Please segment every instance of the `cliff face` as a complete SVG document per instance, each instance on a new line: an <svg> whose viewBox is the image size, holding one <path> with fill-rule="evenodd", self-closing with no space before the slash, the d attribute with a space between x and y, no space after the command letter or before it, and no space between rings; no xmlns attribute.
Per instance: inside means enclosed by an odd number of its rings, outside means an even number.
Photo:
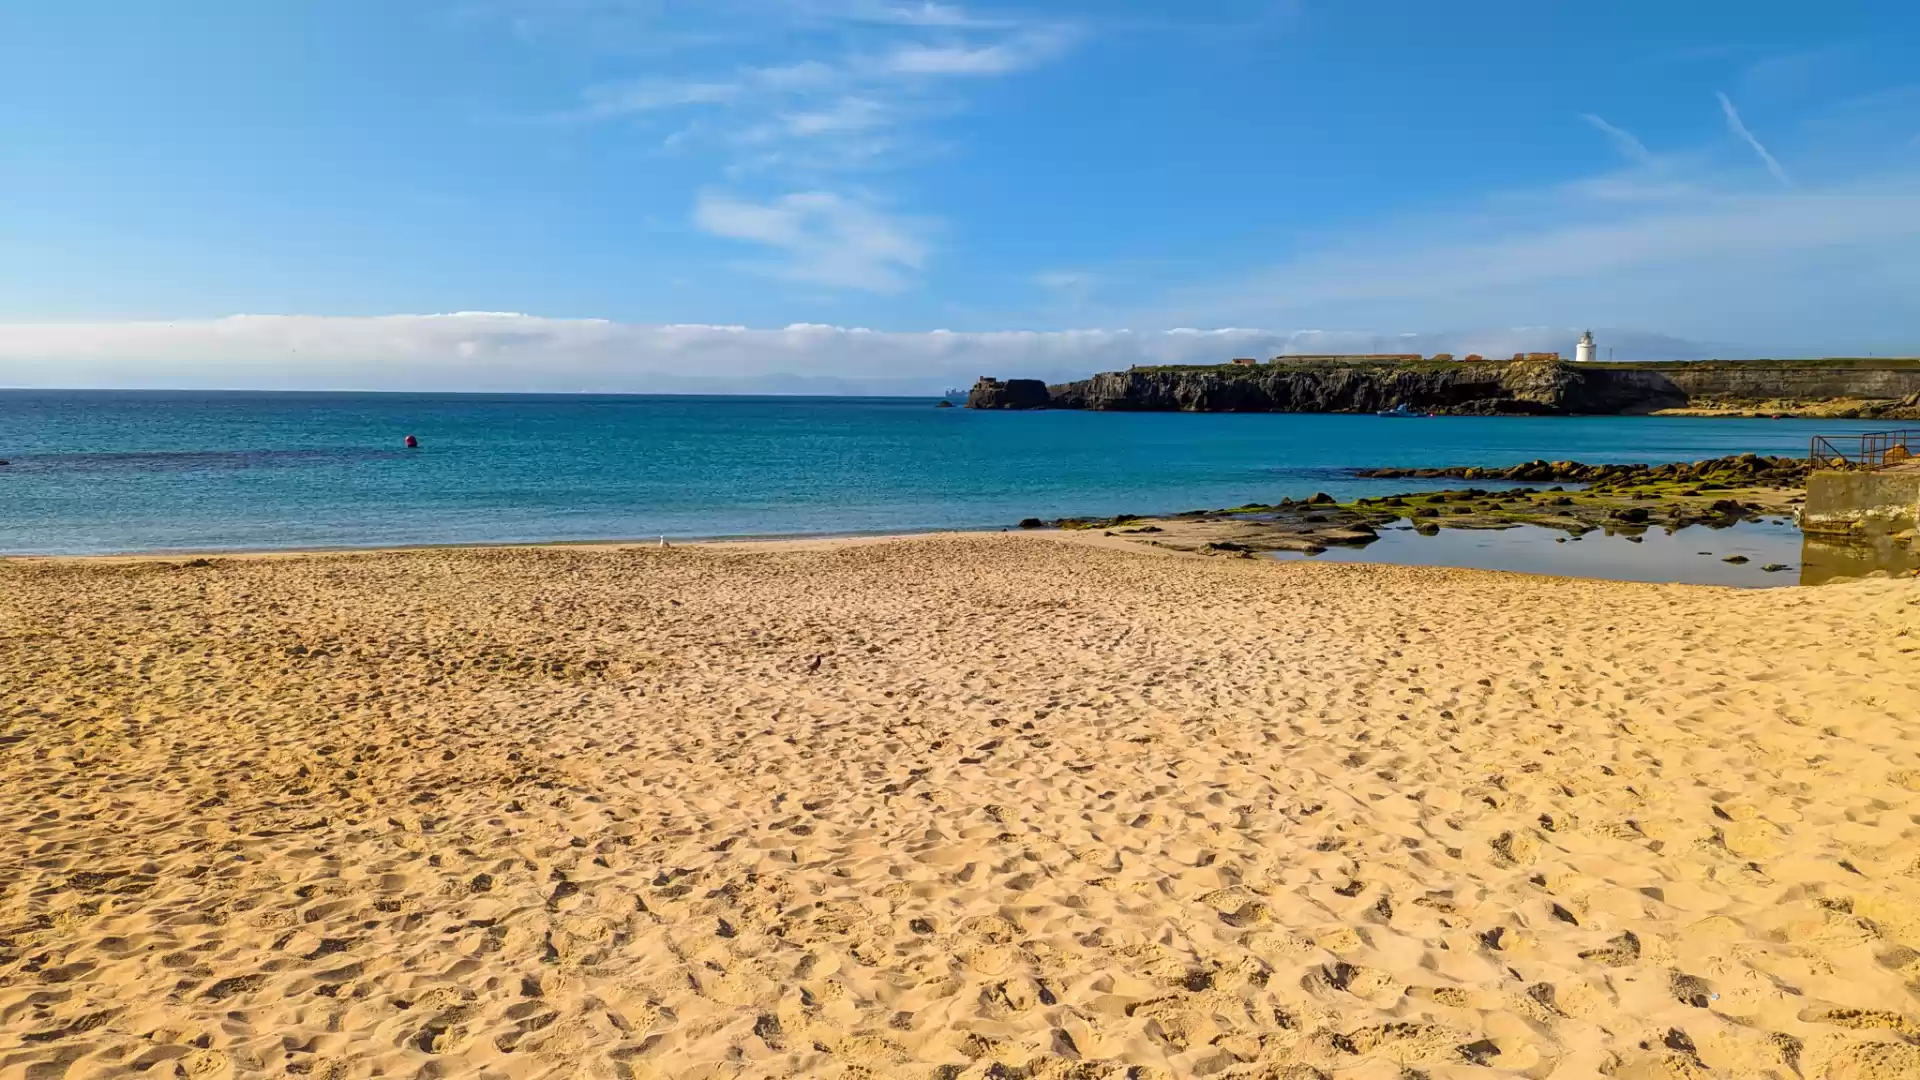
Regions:
<svg viewBox="0 0 1920 1080"><path fill-rule="evenodd" d="M966 404L968 409L1026 410L1068 406L1052 406L1049 389L1041 380L1031 379L1001 380L982 376L970 390Z"/></svg>
<svg viewBox="0 0 1920 1080"><path fill-rule="evenodd" d="M1413 407L1475 413L1555 414L1559 413L1646 411L1685 404L1686 394L1662 379L1642 377L1644 373L1588 370L1552 361L1386 367L1268 365L1251 369L1148 369L1100 374L1083 381L1049 388L1051 407L1120 410L1279 412L1367 412L1405 404Z"/></svg>
<svg viewBox="0 0 1920 1080"><path fill-rule="evenodd" d="M1815 401L1842 399L1901 399L1920 392L1920 364L1889 361L1880 366L1808 362L1717 362L1624 366L1588 365L1544 360L1466 364L1426 362L1406 365L1277 364L1254 367L1148 368L1098 374L1086 380L1041 388L1033 380L981 380L968 400L972 408L1055 408L1128 411L1267 412L1370 412L1399 405L1466 414L1636 414L1700 403Z"/></svg>

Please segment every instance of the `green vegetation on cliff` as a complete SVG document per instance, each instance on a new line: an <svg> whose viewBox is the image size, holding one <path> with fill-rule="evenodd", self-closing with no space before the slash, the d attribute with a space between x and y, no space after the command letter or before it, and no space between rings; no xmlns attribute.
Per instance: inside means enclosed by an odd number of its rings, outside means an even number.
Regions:
<svg viewBox="0 0 1920 1080"><path fill-rule="evenodd" d="M1731 413L1747 408L1770 415L1800 413L1893 419L1920 415L1920 359L1839 357L1801 360L1573 363L1555 359L1476 361L1376 358L1304 359L1261 364L1139 366L1044 388L1030 380L982 379L968 403L975 408L1042 408L1129 411L1282 412L1370 412L1402 406L1444 414L1489 415L1642 414L1682 408Z"/></svg>
<svg viewBox="0 0 1920 1080"><path fill-rule="evenodd" d="M1364 358L1294 360L1283 356L1274 362L1256 365L1214 364L1136 365L1128 370L1136 372L1205 372L1250 378L1277 370L1391 370L1430 371L1501 367L1517 363L1509 359L1469 361L1426 358L1420 361L1371 360ZM1920 357L1863 358L1859 357L1825 357L1800 359L1692 360L1595 361L1576 365L1583 369L1674 371L1683 370L1893 369L1898 370L1920 370ZM1542 363L1547 361L1517 361L1521 363Z"/></svg>

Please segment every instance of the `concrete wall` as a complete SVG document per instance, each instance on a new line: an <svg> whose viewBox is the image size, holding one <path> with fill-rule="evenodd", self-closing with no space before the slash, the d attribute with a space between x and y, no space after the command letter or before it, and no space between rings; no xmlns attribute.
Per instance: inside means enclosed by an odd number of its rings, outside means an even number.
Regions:
<svg viewBox="0 0 1920 1080"><path fill-rule="evenodd" d="M1835 535L1884 534L1915 529L1920 515L1920 471L1905 470L1870 472L1815 471L1809 478L1807 498L1801 516L1802 530L1809 534Z"/></svg>
<svg viewBox="0 0 1920 1080"><path fill-rule="evenodd" d="M1578 395L1584 407L1571 410L1593 412L1644 412L1702 402L1758 402L1780 400L1816 401L1841 399L1898 400L1920 394L1920 366L1891 366L1884 368L1798 367L1676 363L1657 370L1648 368L1624 369L1595 368L1582 370L1585 384Z"/></svg>
<svg viewBox="0 0 1920 1080"><path fill-rule="evenodd" d="M1797 399L1812 400L1843 398L1866 399L1900 399L1920 392L1920 367L1890 366L1885 368L1793 367L1743 367L1736 365L1676 365L1664 374L1670 383L1692 399L1747 400Z"/></svg>

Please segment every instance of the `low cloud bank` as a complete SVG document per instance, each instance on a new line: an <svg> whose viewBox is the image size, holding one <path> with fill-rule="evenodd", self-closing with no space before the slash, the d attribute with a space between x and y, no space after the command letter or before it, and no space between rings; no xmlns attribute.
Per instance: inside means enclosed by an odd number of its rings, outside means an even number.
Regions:
<svg viewBox="0 0 1920 1080"><path fill-rule="evenodd" d="M1577 329L1538 327L1469 332L1393 334L1358 331L1229 329L895 332L806 324L770 329L706 325L647 325L502 313L349 317L250 315L199 321L90 323L0 324L0 386L46 388L260 389L539 392L923 394L969 385L979 374L1064 380L1137 364L1214 363L1242 356L1264 359L1281 353L1476 353L1501 357L1517 351L1571 351ZM1650 333L1597 333L1619 359L1697 359L1711 355L1707 346Z"/></svg>

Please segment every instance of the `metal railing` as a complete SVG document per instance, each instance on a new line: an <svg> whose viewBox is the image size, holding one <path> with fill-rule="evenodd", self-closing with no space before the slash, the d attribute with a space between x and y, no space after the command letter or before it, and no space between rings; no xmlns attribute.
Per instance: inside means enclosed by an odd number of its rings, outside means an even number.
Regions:
<svg viewBox="0 0 1920 1080"><path fill-rule="evenodd" d="M1920 462L1920 429L1902 429L1849 435L1814 436L1810 443L1809 466L1821 469L1859 469L1872 470Z"/></svg>

